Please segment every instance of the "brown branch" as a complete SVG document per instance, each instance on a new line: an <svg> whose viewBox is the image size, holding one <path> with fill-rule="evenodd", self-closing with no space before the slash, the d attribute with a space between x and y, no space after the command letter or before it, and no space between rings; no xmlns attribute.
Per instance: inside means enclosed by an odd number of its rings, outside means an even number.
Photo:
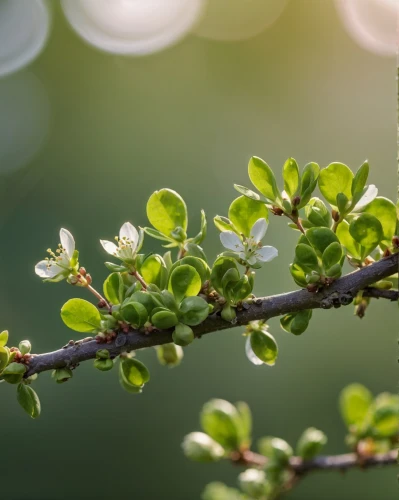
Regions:
<svg viewBox="0 0 399 500"><path fill-rule="evenodd" d="M299 457L295 456L290 459L290 469L294 471L298 477L306 473L318 470L338 470L343 471L357 467L363 469L377 466L392 465L397 464L398 458L398 450L392 450L386 453L365 457L361 457L354 453L331 456L319 456L311 460L306 461ZM267 463L268 459L264 456L250 451L246 451L239 457L231 459L235 462L250 467L264 467Z"/></svg>
<svg viewBox="0 0 399 500"><path fill-rule="evenodd" d="M329 287L322 290L317 293L311 293L304 289L288 293L257 299L246 309L238 311L236 321L232 323L225 321L217 314L211 315L201 324L193 328L195 334L198 338L205 334L244 325L254 320L267 320L274 317L301 310L322 308L327 309L349 304L360 290L365 290L366 294L392 299L392 291L383 291L368 287L374 283L398 272L399 258L399 252L340 278ZM81 362L95 358L97 349L107 348L112 358L124 351L131 351L169 343L173 340L171 330L157 331L147 334L134 330L127 333L119 333L115 340L108 344L98 344L95 340L81 341L75 345L68 346L53 352L33 355L26 373L26 377L45 371L68 366L75 366Z"/></svg>

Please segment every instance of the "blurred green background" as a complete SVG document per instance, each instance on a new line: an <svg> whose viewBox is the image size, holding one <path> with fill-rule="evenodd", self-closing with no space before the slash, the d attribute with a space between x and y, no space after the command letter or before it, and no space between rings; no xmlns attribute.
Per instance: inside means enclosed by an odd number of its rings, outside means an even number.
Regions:
<svg viewBox="0 0 399 500"><path fill-rule="evenodd" d="M206 209L210 222L215 214L225 215L234 196L233 183L247 184L247 161L252 154L262 157L279 173L286 157L293 156L302 165L311 160L325 166L336 159L356 168L368 157L371 167L371 182L378 184L381 195L396 198L396 60L378 57L359 48L346 34L330 0L293 0L273 27L253 39L235 43L211 42L191 35L174 47L149 57L131 59L105 54L85 44L70 29L54 1L53 30L45 51L27 70L0 81L0 128L9 138L2 142L0 207L1 327L9 329L15 343L24 337L31 340L34 352L54 351L73 336L60 320L59 310L65 300L84 291L64 285L43 284L34 274L34 264L43 258L47 247L57 245L59 227L66 227L74 234L83 264L90 271L98 288L106 276L105 255L98 240L112 238L127 219L136 225L146 225L145 203L154 188L169 187L178 191L189 204L191 236L198 231L200 208ZM138 355L151 369L152 380L139 398L122 392L115 371L99 373L90 362L80 366L71 382L57 387L47 373L35 383L44 409L39 421L30 421L15 402L14 386L1 387L1 498L5 500L49 500L122 498L196 500L207 482L218 479L234 486L239 469L227 464L197 465L185 459L179 446L185 433L199 429L198 416L201 407L210 397L247 401L253 410L255 439L267 434L279 436L293 443L306 426L316 426L328 434L327 454L344 452L344 427L338 414L337 397L344 385L357 380L375 392L397 391L397 309L386 301L375 301L364 320L353 317L353 307L315 312L309 330L300 338L280 331L278 318L269 322L280 345L280 356L275 368L255 367L246 360L240 328L207 336L186 349L183 365L171 371L158 365L153 349ZM392 500L397 497L397 470L390 468L365 472L314 473L286 497L293 500L332 499ZM257 279L256 294L281 293L295 288L288 271L297 235L278 217L272 218L266 242L279 248L279 260L264 266ZM217 231L211 226L205 248L212 256L221 251ZM24 154L28 159L32 139L44 141L39 152L20 168L13 168ZM147 240L145 250L160 249L154 240Z"/></svg>

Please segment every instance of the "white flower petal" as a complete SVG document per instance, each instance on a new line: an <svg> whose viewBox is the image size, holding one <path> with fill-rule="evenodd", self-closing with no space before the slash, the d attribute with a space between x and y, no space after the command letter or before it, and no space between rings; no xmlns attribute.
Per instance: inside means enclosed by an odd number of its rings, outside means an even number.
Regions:
<svg viewBox="0 0 399 500"><path fill-rule="evenodd" d="M72 258L75 248L75 241L71 233L67 230L63 228L60 231L60 241L62 246L65 250L69 258Z"/></svg>
<svg viewBox="0 0 399 500"><path fill-rule="evenodd" d="M244 248L241 240L238 236L237 234L232 231L225 231L220 234L220 238L222 245L226 248L230 250L237 251L244 251Z"/></svg>
<svg viewBox="0 0 399 500"><path fill-rule="evenodd" d="M275 247L269 246L264 246L262 247L256 251L256 256L258 261L264 262L268 262L272 260L276 257L278 256L278 251Z"/></svg>
<svg viewBox="0 0 399 500"><path fill-rule="evenodd" d="M268 226L268 224L265 218L261 218L256 221L252 227L251 231L251 235L254 239L256 242L260 242L262 240L266 233Z"/></svg>
<svg viewBox="0 0 399 500"><path fill-rule="evenodd" d="M369 185L362 197L360 199L352 210L353 212L357 212L361 210L366 207L369 203L375 199L378 193L378 188L374 185Z"/></svg>
<svg viewBox="0 0 399 500"><path fill-rule="evenodd" d="M119 238L121 239L125 238L129 240L131 242L131 246L133 250L135 250L137 246L139 238L139 235L136 229L130 222L125 222L122 226L119 233Z"/></svg>
<svg viewBox="0 0 399 500"><path fill-rule="evenodd" d="M102 245L106 252L110 254L111 255L116 255L118 250L118 247L112 242L105 240L100 240L101 245Z"/></svg>
<svg viewBox="0 0 399 500"><path fill-rule="evenodd" d="M247 336L245 347L246 356L251 363L258 366L263 364L263 363L256 355L252 349L250 341L250 336Z"/></svg>
<svg viewBox="0 0 399 500"><path fill-rule="evenodd" d="M59 267L55 264L53 264L49 266L49 264L47 260L41 260L35 267L35 272L39 277L44 278L53 278L65 270Z"/></svg>

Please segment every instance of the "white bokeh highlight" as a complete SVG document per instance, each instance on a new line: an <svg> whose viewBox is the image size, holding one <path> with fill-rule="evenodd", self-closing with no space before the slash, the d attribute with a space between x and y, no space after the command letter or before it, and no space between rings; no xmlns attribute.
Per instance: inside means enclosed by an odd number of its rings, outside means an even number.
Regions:
<svg viewBox="0 0 399 500"><path fill-rule="evenodd" d="M22 71L5 79L0 79L0 175L13 172L29 163L44 144L49 134L51 109L46 90L40 80L33 73Z"/></svg>
<svg viewBox="0 0 399 500"><path fill-rule="evenodd" d="M203 16L193 32L195 34L202 37L214 40L225 41L235 41L248 39L258 35L275 23L283 12L288 0L208 0Z"/></svg>
<svg viewBox="0 0 399 500"><path fill-rule="evenodd" d="M160 51L174 44L190 32L200 17L205 0L62 0L62 7L67 18L72 27L85 41L101 50L117 54L132 55L144 55Z"/></svg>
<svg viewBox="0 0 399 500"><path fill-rule="evenodd" d="M45 46L50 29L50 15L44 0L0 0L0 78L4 76L19 70L33 61Z"/></svg>
<svg viewBox="0 0 399 500"><path fill-rule="evenodd" d="M349 35L363 48L376 54L384 56L397 56L399 40L399 0L335 0L337 10Z"/></svg>

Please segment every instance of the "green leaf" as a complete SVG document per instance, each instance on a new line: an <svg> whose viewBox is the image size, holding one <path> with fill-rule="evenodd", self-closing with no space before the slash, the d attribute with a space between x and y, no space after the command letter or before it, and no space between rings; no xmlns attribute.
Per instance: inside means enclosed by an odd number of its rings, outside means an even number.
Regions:
<svg viewBox="0 0 399 500"><path fill-rule="evenodd" d="M279 202L281 197L277 186L274 174L270 167L263 160L255 156L250 159L248 167L249 176L253 184L265 197L273 202Z"/></svg>
<svg viewBox="0 0 399 500"><path fill-rule="evenodd" d="M374 435L378 437L378 438L393 437L397 436L399 428L399 396L395 394L385 393L380 393L375 400L372 409L372 423L374 430Z"/></svg>
<svg viewBox="0 0 399 500"><path fill-rule="evenodd" d="M210 482L206 487L201 496L201 500L248 500L248 497L243 495L235 488L231 488L220 482Z"/></svg>
<svg viewBox="0 0 399 500"><path fill-rule="evenodd" d="M8 342L9 334L7 330L5 330L0 333L0 347L2 347L6 346L7 342Z"/></svg>
<svg viewBox="0 0 399 500"><path fill-rule="evenodd" d="M192 243L196 244L200 244L205 238L207 234L207 220L206 215L204 210L201 210L201 225L200 232L192 239Z"/></svg>
<svg viewBox="0 0 399 500"><path fill-rule="evenodd" d="M64 323L71 329L79 332L86 333L95 332L101 328L101 315L97 308L92 304L85 300L76 298L67 301L61 309L61 317Z"/></svg>
<svg viewBox="0 0 399 500"><path fill-rule="evenodd" d="M298 263L294 261L289 267L290 271L291 274L296 284L301 287L307 287L308 283L306 279L306 274L304 270L302 269Z"/></svg>
<svg viewBox="0 0 399 500"><path fill-rule="evenodd" d="M252 292L254 284L254 280L253 275L248 276L244 274L237 282L233 283L227 285L228 293L230 298L234 304L247 298Z"/></svg>
<svg viewBox="0 0 399 500"><path fill-rule="evenodd" d="M238 427L240 423L240 415L236 407L227 401L219 399L212 399L203 406L200 416L201 425L203 429L208 435L225 448L229 450L234 450L239 448L239 437L240 433Z"/></svg>
<svg viewBox="0 0 399 500"><path fill-rule="evenodd" d="M148 314L150 314L156 305L160 306L162 303L158 303L151 292L137 291L132 294L129 298L124 301L123 307L130 302L137 302L141 304L145 307Z"/></svg>
<svg viewBox="0 0 399 500"><path fill-rule="evenodd" d="M188 243L185 245L186 255L187 256L191 256L200 258L206 262L207 262L207 258L201 246L198 245L193 243Z"/></svg>
<svg viewBox="0 0 399 500"><path fill-rule="evenodd" d="M201 278L196 269L190 265L181 265L172 271L169 281L168 289L174 296L177 302L180 303L185 297L192 296L196 296L199 292L201 288Z"/></svg>
<svg viewBox="0 0 399 500"><path fill-rule="evenodd" d="M270 202L268 199L261 195L244 186L243 186L235 184L234 185L235 190L239 192L241 194L252 200L265 203L269 203Z"/></svg>
<svg viewBox="0 0 399 500"><path fill-rule="evenodd" d="M209 313L209 307L207 302L203 298L196 296L192 297L188 297L183 300L180 306L180 321L187 325L194 326L199 324L203 322L207 317Z"/></svg>
<svg viewBox="0 0 399 500"><path fill-rule="evenodd" d="M135 328L139 328L143 326L148 320L148 313L146 307L142 304L138 302L133 301L129 301L119 310L124 320L130 324Z"/></svg>
<svg viewBox="0 0 399 500"><path fill-rule="evenodd" d="M308 245L304 244L298 244L295 249L296 262L306 271L317 270L319 267L318 259L316 253L313 248Z"/></svg>
<svg viewBox="0 0 399 500"><path fill-rule="evenodd" d="M12 362L10 362L3 371L2 374L3 379L7 382L11 384L16 384L20 383L26 371L26 366L20 363Z"/></svg>
<svg viewBox="0 0 399 500"><path fill-rule="evenodd" d="M210 279L212 285L218 293L223 295L224 291L222 281L227 271L231 269L235 269L238 274L238 268L235 260L229 257L219 256L215 261L213 265Z"/></svg>
<svg viewBox="0 0 399 500"><path fill-rule="evenodd" d="M223 447L209 436L207 434L199 432L193 432L187 435L186 435L182 444L183 452L187 458L193 461L204 463L216 462L223 458L225 453Z"/></svg>
<svg viewBox="0 0 399 500"><path fill-rule="evenodd" d="M195 337L193 331L189 326L182 323L178 323L175 328L174 332L172 334L172 338L175 344L179 346L186 346L193 342Z"/></svg>
<svg viewBox="0 0 399 500"><path fill-rule="evenodd" d="M369 165L366 160L361 166L356 173L352 181L351 189L351 193L353 198L362 193L367 181L369 173Z"/></svg>
<svg viewBox="0 0 399 500"><path fill-rule="evenodd" d="M40 401L35 391L31 387L21 383L18 385L17 392L17 399L19 403L29 416L34 419L39 417L41 412L41 408Z"/></svg>
<svg viewBox="0 0 399 500"><path fill-rule="evenodd" d="M159 231L163 234L170 237L173 230L180 226L185 232L187 229L187 210L185 202L179 194L172 190L164 188L159 191L155 191L148 200L147 207L147 216L151 224Z"/></svg>
<svg viewBox="0 0 399 500"><path fill-rule="evenodd" d="M352 187L352 182L354 177L352 172L349 167L341 163L331 163L329 166L321 170L319 177L319 188L325 198L332 206L336 206L337 195L341 193L345 194L348 199L352 199L352 195L351 191Z"/></svg>
<svg viewBox="0 0 399 500"><path fill-rule="evenodd" d="M251 443L252 425L252 416L250 408L248 404L242 401L240 401L235 404L235 406L239 414L240 418L239 432L240 436L239 435L240 446L245 449L248 449Z"/></svg>
<svg viewBox="0 0 399 500"><path fill-rule="evenodd" d="M290 157L285 163L283 167L283 171L284 189L288 195L291 200L297 193L298 189L300 186L300 180L299 169L296 160Z"/></svg>
<svg viewBox="0 0 399 500"><path fill-rule="evenodd" d="M311 198L312 194L316 187L319 175L320 169L319 165L313 162L310 162L304 167L301 178L300 202L297 208L298 210L306 205Z"/></svg>
<svg viewBox="0 0 399 500"><path fill-rule="evenodd" d="M353 239L363 247L361 254L363 259L373 251L383 238L383 229L380 221L374 216L368 213L364 213L353 219L349 226L349 232Z"/></svg>
<svg viewBox="0 0 399 500"><path fill-rule="evenodd" d="M175 313L166 309L159 310L155 309L155 313L151 316L151 322L156 328L161 329L168 329L178 324L178 319Z"/></svg>
<svg viewBox="0 0 399 500"><path fill-rule="evenodd" d="M312 316L312 310L303 310L301 311L287 314L281 318L280 323L282 329L286 331L295 335L301 335L307 328L309 324L310 320Z"/></svg>
<svg viewBox="0 0 399 500"><path fill-rule="evenodd" d="M214 223L217 229L222 232L225 231L233 231L238 234L239 232L235 227L231 221L226 217L221 216L217 216L215 217L214 218Z"/></svg>
<svg viewBox="0 0 399 500"><path fill-rule="evenodd" d="M316 197L313 197L308 203L305 208L305 213L307 218L312 225L321 227L325 227L329 228L331 224L331 215L329 211L323 201Z"/></svg>
<svg viewBox="0 0 399 500"><path fill-rule="evenodd" d="M320 453L321 449L324 447L327 442L327 438L325 434L321 431L313 427L312 427L305 430L299 439L297 445L296 449L296 453L305 460L310 460Z"/></svg>
<svg viewBox="0 0 399 500"><path fill-rule="evenodd" d="M140 387L146 383L150 380L150 374L148 370L144 364L138 360L134 358L125 358L121 359L120 366L120 374L124 381L128 384L132 385L136 387Z"/></svg>
<svg viewBox="0 0 399 500"><path fill-rule="evenodd" d="M166 236L161 232L152 228L145 227L143 229L146 234L156 239L169 243L174 243L174 247L178 244L173 242L175 241L170 237Z"/></svg>
<svg viewBox="0 0 399 500"><path fill-rule="evenodd" d="M144 261L140 269L141 274L144 279L145 283L151 283L156 285L162 289L166 286L167 276L167 271L165 262L161 256L156 254L152 254L147 258Z"/></svg>
<svg viewBox="0 0 399 500"><path fill-rule="evenodd" d="M109 302L116 305L122 303L124 299L124 285L123 280L119 271L114 273L110 274L104 282L103 287L103 291L105 296Z"/></svg>
<svg viewBox="0 0 399 500"><path fill-rule="evenodd" d="M334 265L340 262L342 255L342 248L339 242L332 242L324 251L322 257L322 262L325 269L329 269Z"/></svg>
<svg viewBox="0 0 399 500"><path fill-rule="evenodd" d="M293 455L293 450L291 446L284 440L279 438L270 436L267 436L260 439L257 444L260 453L271 460L275 461L282 467L288 465L289 460Z"/></svg>
<svg viewBox="0 0 399 500"><path fill-rule="evenodd" d="M196 269L201 279L202 284L209 279L210 275L210 269L207 263L202 259L197 257L191 256L186 256L176 262L172 267L171 272L179 266L184 265L189 265Z"/></svg>
<svg viewBox="0 0 399 500"><path fill-rule="evenodd" d="M144 384L140 386L137 386L130 383L126 380L123 374L122 369L121 362L119 365L119 375L118 373L119 382L122 388L127 392L131 394L139 394L141 393L144 386Z"/></svg>
<svg viewBox="0 0 399 500"><path fill-rule="evenodd" d="M173 312L177 314L179 312L179 308L177 303L172 293L171 293L167 290L163 290L161 293L161 297L166 308Z"/></svg>
<svg viewBox="0 0 399 500"><path fill-rule="evenodd" d="M4 346L0 346L0 372L6 367L9 361L10 355L9 350L8 348Z"/></svg>
<svg viewBox="0 0 399 500"><path fill-rule="evenodd" d="M359 244L354 240L349 231L349 223L344 220L338 225L336 233L342 246L346 249L349 254L356 259L359 260L362 258L360 253L361 249Z"/></svg>
<svg viewBox="0 0 399 500"><path fill-rule="evenodd" d="M105 266L112 272L123 272L127 271L127 268L124 266L112 263L113 262L105 262Z"/></svg>
<svg viewBox="0 0 399 500"><path fill-rule="evenodd" d="M338 193L336 199L336 206L340 215L342 217L347 214L350 210L350 204L347 196L343 193Z"/></svg>
<svg viewBox="0 0 399 500"><path fill-rule="evenodd" d="M254 201L244 196L240 196L232 202L229 208L229 218L238 232L243 234L248 237L251 235L251 228L256 221L261 218L268 220L268 211L264 203Z"/></svg>
<svg viewBox="0 0 399 500"><path fill-rule="evenodd" d="M369 204L368 204L364 210L364 212L374 216L379 220L382 226L383 230L383 239L390 243L392 238L395 234L397 217L396 216L396 208L394 203L388 199L383 197L377 197Z"/></svg>
<svg viewBox="0 0 399 500"><path fill-rule="evenodd" d="M316 227L306 230L306 236L308 240L312 246L316 251L321 256L329 245L334 242L339 242L338 238L332 230L328 228L324 227Z"/></svg>
<svg viewBox="0 0 399 500"><path fill-rule="evenodd" d="M272 367L275 363L278 355L278 347L276 342L273 336L268 332L264 330L256 330L251 333L250 341L252 349L256 356L264 363Z"/></svg>
<svg viewBox="0 0 399 500"><path fill-rule="evenodd" d="M363 385L355 383L347 386L340 392L339 403L341 415L345 423L348 427L355 426L359 429L365 420L372 403L373 399L371 392Z"/></svg>

